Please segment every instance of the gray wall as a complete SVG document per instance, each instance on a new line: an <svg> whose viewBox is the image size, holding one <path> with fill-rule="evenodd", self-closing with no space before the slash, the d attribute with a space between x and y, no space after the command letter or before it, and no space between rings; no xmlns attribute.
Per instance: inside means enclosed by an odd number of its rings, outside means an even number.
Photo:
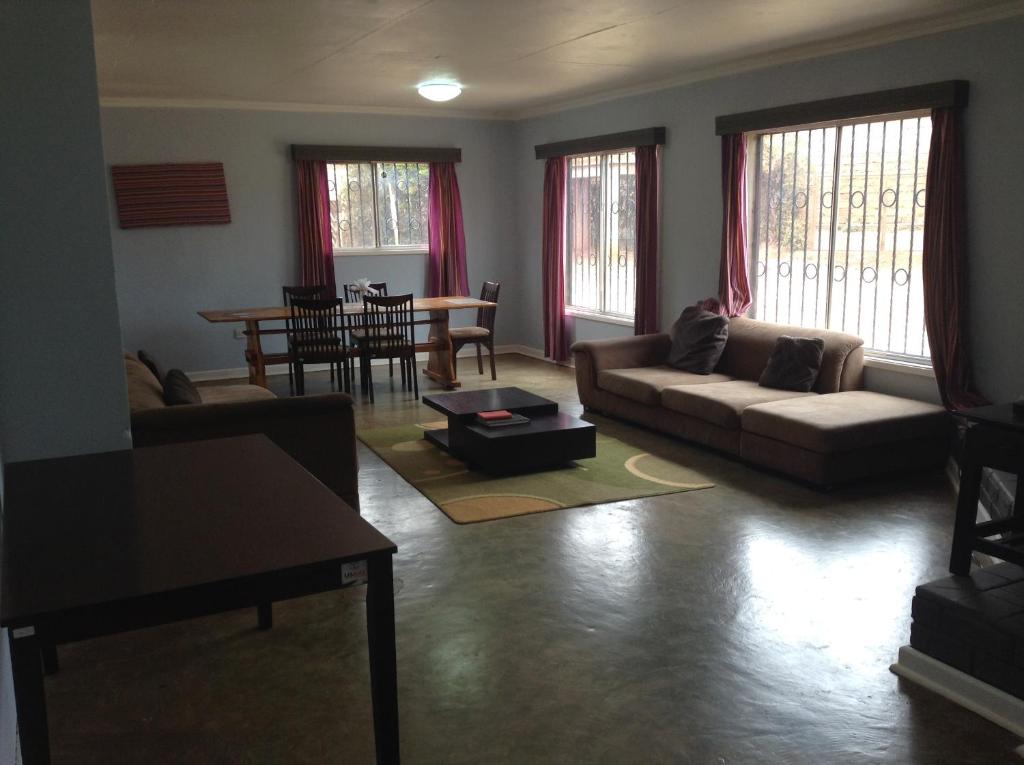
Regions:
<svg viewBox="0 0 1024 765"><path fill-rule="evenodd" d="M0 198L0 453L6 462L127 448L128 415L105 192L89 0L38 0L31 2L0 1ZM0 764L9 765L19 760L6 633L0 635Z"/></svg>
<svg viewBox="0 0 1024 765"><path fill-rule="evenodd" d="M683 306L717 292L721 210L719 140L714 134L715 116L842 95L957 78L971 81L971 100L966 119L970 242L971 327L976 374L981 388L990 396L1003 401L1024 391L1024 303L1019 294L1024 279L1024 217L1019 213L1020 185L1024 169L1024 19L1018 19L721 78L535 118L516 124L516 142L519 246L523 267L520 343L542 347L540 233L543 162L533 158L535 144L658 125L669 128L663 159L663 191L661 321L667 327ZM871 369L868 382L875 388L934 396L934 383L919 377L909 381ZM596 333L590 322L577 322L589 338ZM606 325L598 331L610 337L620 329Z"/></svg>
<svg viewBox="0 0 1024 765"><path fill-rule="evenodd" d="M102 113L104 143L108 164L207 161L223 161L233 222L222 226L188 226L120 230L112 198L109 206L125 348L151 350L165 365L196 371L243 367L243 341L232 338L234 325L211 325L195 314L199 309L280 305L282 284L296 283L298 267L295 219L294 175L288 147L291 143L460 147L464 157L457 170L464 211L470 283L476 285L486 279L511 280L516 276L515 223L511 210L513 191L510 180L512 127L509 123L481 120L398 117L375 115L191 109L103 108ZM361 277L388 281L391 293L403 291L426 294L426 255L390 255L335 258L338 283ZM453 312L453 323L469 323L476 319L472 311Z"/></svg>
<svg viewBox="0 0 1024 765"><path fill-rule="evenodd" d="M83 0L3 3L0 28L0 226L3 252L0 258L0 445L7 462L37 458L127 448L128 417L108 219L89 1Z"/></svg>

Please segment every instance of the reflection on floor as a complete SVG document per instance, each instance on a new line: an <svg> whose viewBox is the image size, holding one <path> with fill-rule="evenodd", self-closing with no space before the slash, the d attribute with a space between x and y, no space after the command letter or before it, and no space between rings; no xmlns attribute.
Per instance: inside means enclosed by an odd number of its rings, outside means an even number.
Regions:
<svg viewBox="0 0 1024 765"><path fill-rule="evenodd" d="M915 585L944 575L953 517L953 495L939 473L858 485L825 495L698 448L685 448L688 462L717 485L714 489L572 509L469 526L455 525L365 448L360 448L363 514L398 544L396 597L403 757L409 763L671 762L694 763L990 763L1011 761L1015 738L981 719L891 675L887 668L909 636L911 598ZM62 648L62 673L47 680L56 763L171 762L308 763L373 761L361 589L278 605L272 632L256 632L254 612L230 614ZM499 357L498 384L477 376L471 362L462 370L466 386L517 385L554 399L568 412L580 412L570 370L517 356ZM357 400L357 424L370 427L414 421L427 411L396 383L391 394L386 373L377 375L376 405ZM308 382L309 393L329 389L325 373ZM271 385L287 395L287 377L276 377Z"/></svg>

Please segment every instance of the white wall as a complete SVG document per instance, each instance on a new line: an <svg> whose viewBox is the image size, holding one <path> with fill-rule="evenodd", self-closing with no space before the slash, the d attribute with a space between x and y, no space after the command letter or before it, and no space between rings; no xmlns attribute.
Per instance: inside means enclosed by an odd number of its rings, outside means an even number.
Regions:
<svg viewBox="0 0 1024 765"><path fill-rule="evenodd" d="M2 253L0 260L0 443L7 462L128 447L128 415L108 220L89 1L83 0L3 3L0 28L0 225Z"/></svg>
<svg viewBox="0 0 1024 765"><path fill-rule="evenodd" d="M660 125L668 127L663 159L663 191L661 321L666 328L683 306L717 293L721 213L719 140L714 133L715 116L825 98L951 79L968 79L972 87L966 121L970 244L970 313L974 363L979 385L990 397L1003 401L1024 391L1024 302L1019 295L1024 276L1024 217L1018 212L1024 162L1024 19L1017 19L720 78L534 118L516 124L517 211L523 268L519 340L523 345L542 347L540 244L543 161L534 159L533 147L537 144ZM868 380L873 388L933 399L935 382L869 369ZM619 330L605 324L607 337Z"/></svg>
<svg viewBox="0 0 1024 765"><path fill-rule="evenodd" d="M464 214L469 277L475 294L486 278L506 282L516 278L515 223L512 213L511 124L497 121L368 115L162 108L103 108L102 115L104 142L108 164L213 161L224 162L232 219L229 225L118 229L113 198L109 207L125 348L151 350L166 366L195 371L243 367L243 341L232 338L234 325L211 325L195 314L200 309L280 305L282 284L297 283L298 267L294 175L290 144L379 145L461 147L463 160L457 167ZM390 255L335 258L338 284L361 277L388 282L390 293L426 294L426 255ZM455 311L452 323L473 323L475 312ZM498 343L508 326L499 312Z"/></svg>

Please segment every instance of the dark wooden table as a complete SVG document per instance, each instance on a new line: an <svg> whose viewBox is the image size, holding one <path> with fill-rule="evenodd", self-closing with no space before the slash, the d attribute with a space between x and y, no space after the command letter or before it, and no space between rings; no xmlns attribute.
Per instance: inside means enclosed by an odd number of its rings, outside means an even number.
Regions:
<svg viewBox="0 0 1024 765"><path fill-rule="evenodd" d="M964 448L961 457L961 474L957 510L950 561L950 573L964 575L970 572L972 550L976 550L1019 565L1024 565L1024 516L1020 490L1021 478L1024 473L1024 419L1015 418L1010 403L974 408L957 413L971 423L965 434ZM1015 473L1018 477L1018 489L1011 517L977 524L977 513L983 466Z"/></svg>
<svg viewBox="0 0 1024 765"><path fill-rule="evenodd" d="M557 403L515 387L429 395L422 396L423 403L445 414L448 421L448 429L425 430L424 438L466 462L489 473L503 474L518 473L554 467L576 460L596 456L596 427L592 424L558 411ZM476 413L502 409L528 417L529 423L491 428L476 422Z"/></svg>
<svg viewBox="0 0 1024 765"><path fill-rule="evenodd" d="M50 762L41 649L60 644L323 592L365 579L373 712L378 764L399 762L397 687L392 562L396 546L264 436L258 435L12 464L6 468L1 624L8 628L23 762L28 765Z"/></svg>

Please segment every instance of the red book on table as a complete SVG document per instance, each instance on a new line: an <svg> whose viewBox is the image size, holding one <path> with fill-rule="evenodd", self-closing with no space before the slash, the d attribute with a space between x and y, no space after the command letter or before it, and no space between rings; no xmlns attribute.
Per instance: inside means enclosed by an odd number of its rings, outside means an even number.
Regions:
<svg viewBox="0 0 1024 765"><path fill-rule="evenodd" d="M477 417L485 421L493 421L507 419L513 415L507 410L494 410L492 411L485 411L477 413Z"/></svg>

